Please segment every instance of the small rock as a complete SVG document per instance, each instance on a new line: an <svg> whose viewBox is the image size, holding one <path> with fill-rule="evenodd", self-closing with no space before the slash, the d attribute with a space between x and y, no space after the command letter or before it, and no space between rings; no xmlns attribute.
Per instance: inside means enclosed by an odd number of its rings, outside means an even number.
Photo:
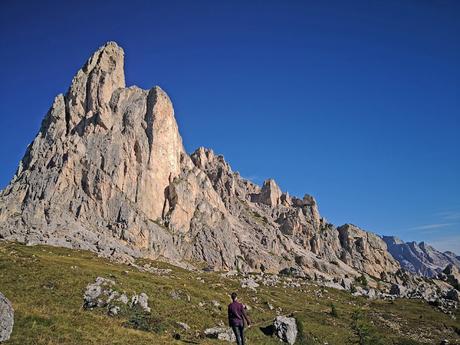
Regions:
<svg viewBox="0 0 460 345"><path fill-rule="evenodd" d="M222 340L230 342L235 342L236 340L235 336L231 328L223 327L212 327L214 328L209 328L204 331L205 336L209 338Z"/></svg>
<svg viewBox="0 0 460 345"><path fill-rule="evenodd" d="M143 293L141 293L138 297L138 304L143 310L147 312L151 312L151 308L148 305L148 298L147 294Z"/></svg>
<svg viewBox="0 0 460 345"><path fill-rule="evenodd" d="M181 322L177 322L176 324L184 330L188 331L189 329L190 331L190 326L188 324Z"/></svg>
<svg viewBox="0 0 460 345"><path fill-rule="evenodd" d="M127 303L128 305L129 300L126 294L123 293L117 300L118 301L126 305Z"/></svg>
<svg viewBox="0 0 460 345"><path fill-rule="evenodd" d="M120 308L117 306L112 306L110 307L109 307L108 311L108 315L110 316L114 316L118 315L119 311L120 313Z"/></svg>
<svg viewBox="0 0 460 345"><path fill-rule="evenodd" d="M113 300L117 298L120 294L116 291L112 291L109 295L108 300L107 298L107 303L109 303Z"/></svg>
<svg viewBox="0 0 460 345"><path fill-rule="evenodd" d="M255 288L259 287L259 284L252 278L248 278L241 280L241 287L243 288L247 288L255 290Z"/></svg>
<svg viewBox="0 0 460 345"><path fill-rule="evenodd" d="M219 308L221 307L221 305L218 301L214 300L212 300L211 303L214 307Z"/></svg>

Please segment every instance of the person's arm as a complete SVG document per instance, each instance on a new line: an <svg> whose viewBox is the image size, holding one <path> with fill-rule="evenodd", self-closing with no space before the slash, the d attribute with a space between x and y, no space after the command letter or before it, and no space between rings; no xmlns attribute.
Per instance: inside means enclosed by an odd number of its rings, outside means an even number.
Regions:
<svg viewBox="0 0 460 345"><path fill-rule="evenodd" d="M242 311L242 313L246 321L248 326L252 323L246 312L246 308L247 307L243 306Z"/></svg>

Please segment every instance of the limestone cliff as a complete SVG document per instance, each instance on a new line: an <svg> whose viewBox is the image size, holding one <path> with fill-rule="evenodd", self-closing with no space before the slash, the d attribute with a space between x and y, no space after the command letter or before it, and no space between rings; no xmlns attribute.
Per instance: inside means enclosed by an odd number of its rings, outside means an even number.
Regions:
<svg viewBox="0 0 460 345"><path fill-rule="evenodd" d="M190 155L185 152L175 119L173 106L167 94L157 86L147 91L134 86L126 87L124 73L124 51L115 43L109 42L94 53L74 78L67 93L56 97L36 137L27 150L12 181L0 194L0 238L30 243L41 243L93 250L107 256L128 259L133 256L160 257L177 263L203 261L215 269L277 272L285 268L294 268L305 273L333 277L356 276L363 273L375 276L398 270L399 265L387 251L385 243L377 236L348 225L338 229L321 217L315 199L309 195L299 198L283 193L274 180L268 179L261 187L241 177L222 157L207 149L200 148Z"/></svg>

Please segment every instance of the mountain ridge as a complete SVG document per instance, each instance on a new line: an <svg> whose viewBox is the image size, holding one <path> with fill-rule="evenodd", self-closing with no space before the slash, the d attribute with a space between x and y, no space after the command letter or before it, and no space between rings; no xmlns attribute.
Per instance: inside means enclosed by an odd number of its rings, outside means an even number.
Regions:
<svg viewBox="0 0 460 345"><path fill-rule="evenodd" d="M383 236L382 238L387 245L389 251L392 255L401 265L401 267L412 273L432 278L437 276L450 264L452 264L458 268L460 268L460 261L458 257L455 253L448 251L442 252L437 250L432 246L423 241L418 243L414 241L409 242L405 242L394 236Z"/></svg>
<svg viewBox="0 0 460 345"><path fill-rule="evenodd" d="M215 270L238 270L250 272L276 272L292 268L309 276L321 276L326 279L356 277L364 274L394 282L393 276L401 266L388 251L387 245L381 237L350 224L335 227L321 216L315 199L306 193L302 199L282 192L274 180L268 178L261 187L235 173L222 156L202 147L189 155L185 151L175 118L173 105L167 94L158 85L147 91L132 85L126 88L124 72L124 51L114 42L108 42L97 50L76 74L66 94L57 96L43 121L39 132L27 150L12 181L0 194L0 238L33 244L40 243L91 250L104 256L129 262L134 257L161 258L182 265L195 261L204 262Z"/></svg>

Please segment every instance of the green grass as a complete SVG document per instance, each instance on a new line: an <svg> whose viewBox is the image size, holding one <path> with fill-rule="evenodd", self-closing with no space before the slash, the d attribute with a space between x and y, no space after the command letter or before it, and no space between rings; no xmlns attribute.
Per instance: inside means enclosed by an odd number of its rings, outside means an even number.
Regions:
<svg viewBox="0 0 460 345"><path fill-rule="evenodd" d="M124 344L226 344L218 340L205 339L203 329L226 322L226 308L229 292L238 291L241 300L252 307L249 313L254 323L246 332L248 344L281 344L278 340L264 334L260 328L271 324L277 309L281 308L281 314L294 314L299 326L298 344L386 344L390 345L437 344L443 339L448 339L451 344L460 344L459 322L448 317L422 301L399 300L392 302L353 297L349 293L323 287L323 297L317 299L315 292L321 288L312 284L293 289L260 286L256 292L240 288L237 278L224 278L215 273L190 272L161 262L141 261L155 267L173 269L169 275L161 276L139 271L132 267L114 263L98 257L93 253L46 246L27 246L0 241L0 291L12 301L15 311L15 325L11 339L5 343L9 345ZM82 308L85 286L99 276L115 280L117 291L125 291L129 294L144 292L150 297L149 304L153 313L146 314L138 310L128 310L115 317L108 317L104 309L86 310ZM177 326L176 321L185 322L192 328L188 331L183 331ZM181 298L171 299L171 291L176 291ZM221 308L213 306L211 300L220 302ZM173 339L176 334L180 334L180 340ZM268 303L274 306L273 310L268 309ZM195 278L203 277L204 283ZM206 303L203 307L198 306L200 302Z"/></svg>

